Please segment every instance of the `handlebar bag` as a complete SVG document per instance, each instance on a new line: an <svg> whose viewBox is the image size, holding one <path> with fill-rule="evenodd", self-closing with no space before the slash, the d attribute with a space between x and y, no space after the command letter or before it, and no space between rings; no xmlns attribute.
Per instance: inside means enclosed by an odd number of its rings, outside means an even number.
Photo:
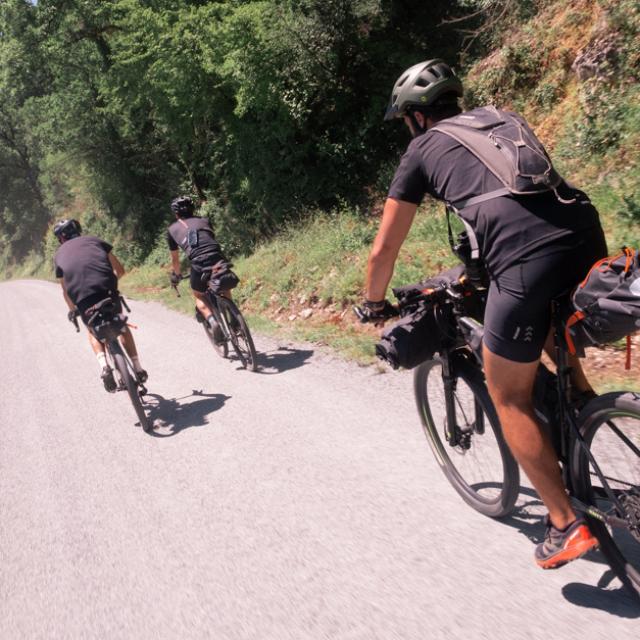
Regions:
<svg viewBox="0 0 640 640"><path fill-rule="evenodd" d="M401 368L410 369L431 358L440 346L438 324L434 306L425 301L417 304L413 310L383 332L380 342L375 347L376 356L390 364L395 369Z"/></svg>
<svg viewBox="0 0 640 640"><path fill-rule="evenodd" d="M399 302L402 318L383 332L382 337L375 350L377 357L387 362L395 369L401 368L411 369L432 357L441 347L442 329L441 312L437 303L424 297L430 289L435 290L452 284L460 279L464 272L464 265L456 266L419 283L394 288L393 292Z"/></svg>

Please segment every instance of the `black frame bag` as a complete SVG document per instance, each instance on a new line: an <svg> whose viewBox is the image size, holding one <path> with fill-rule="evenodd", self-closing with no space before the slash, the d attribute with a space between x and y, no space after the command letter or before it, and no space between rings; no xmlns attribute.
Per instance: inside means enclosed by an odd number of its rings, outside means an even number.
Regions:
<svg viewBox="0 0 640 640"><path fill-rule="evenodd" d="M585 347L603 345L617 341L640 330L640 252L624 246L619 254L607 257L595 263L591 268L585 279L578 285L571 295L572 312L566 322L565 339L570 353L583 355Z"/></svg>

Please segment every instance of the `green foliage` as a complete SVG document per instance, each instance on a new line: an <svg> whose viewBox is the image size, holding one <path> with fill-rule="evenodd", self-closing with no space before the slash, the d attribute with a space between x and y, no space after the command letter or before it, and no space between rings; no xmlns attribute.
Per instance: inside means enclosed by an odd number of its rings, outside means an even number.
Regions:
<svg viewBox="0 0 640 640"><path fill-rule="evenodd" d="M555 69L547 76L547 58L550 53L536 37L525 39L519 39L502 47L481 66L479 74L472 76L466 86L465 101L469 108L485 104L510 105L519 111L530 99L545 109L551 108L562 94L562 85L565 78L564 68Z"/></svg>
<svg viewBox="0 0 640 640"><path fill-rule="evenodd" d="M606 11L611 30L618 35L617 63L622 76L620 79L629 84L637 82L640 76L640 4L635 0L598 0Z"/></svg>
<svg viewBox="0 0 640 640"><path fill-rule="evenodd" d="M400 71L418 58L439 55L453 59L460 39L454 28L438 24L457 4L438 0L427 4L418 0L236 0L228 2L183 0L85 0L78 2L6 0L0 7L0 127L18 134L9 146L0 135L0 166L13 165L0 201L0 234L15 247L16 258L38 243L49 221L74 204L76 196L90 201L98 216L115 222L103 229L136 261L154 248L171 197L183 191L193 194L216 216L216 227L233 252L245 251L315 208L329 209L344 201L353 206L376 195L365 187L376 183L379 170L398 149L397 131L381 122L390 87ZM16 232L15 218L26 220Z"/></svg>
<svg viewBox="0 0 640 640"><path fill-rule="evenodd" d="M622 205L614 212L619 222L617 237L618 244L640 249L640 190L637 190L632 193L622 196Z"/></svg>
<svg viewBox="0 0 640 640"><path fill-rule="evenodd" d="M274 296L286 301L291 292L313 299L343 303L354 298L361 289L364 265L376 230L374 221L365 219L355 211L345 209L326 214L315 213L304 225L292 227L272 241L256 250L248 260L238 262L239 272L243 273L246 266L251 269L246 282L250 291L260 289L265 304Z"/></svg>

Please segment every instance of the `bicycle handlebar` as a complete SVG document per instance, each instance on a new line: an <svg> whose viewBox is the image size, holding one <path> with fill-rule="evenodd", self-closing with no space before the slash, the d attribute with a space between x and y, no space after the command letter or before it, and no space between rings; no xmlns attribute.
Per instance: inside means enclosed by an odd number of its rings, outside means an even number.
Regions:
<svg viewBox="0 0 640 640"><path fill-rule="evenodd" d="M184 275L178 275L173 272L170 276L170 284L171 288L173 288L176 293L176 297L182 297L178 289L178 286L181 281L188 277ZM174 281L175 278L178 281Z"/></svg>
<svg viewBox="0 0 640 640"><path fill-rule="evenodd" d="M353 310L359 321L364 324L367 323L382 324L387 320L396 317L400 315L399 308L385 300L385 306L380 311L374 312L364 306L353 305Z"/></svg>
<svg viewBox="0 0 640 640"><path fill-rule="evenodd" d="M76 331L77 332L81 331L77 320L79 313L80 312L76 309L69 312L67 316L69 321L70 322L75 325Z"/></svg>

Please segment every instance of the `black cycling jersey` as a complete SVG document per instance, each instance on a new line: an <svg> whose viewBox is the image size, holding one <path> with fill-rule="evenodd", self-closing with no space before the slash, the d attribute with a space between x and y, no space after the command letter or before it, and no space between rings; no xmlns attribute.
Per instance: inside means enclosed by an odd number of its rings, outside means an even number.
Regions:
<svg viewBox="0 0 640 640"><path fill-rule="evenodd" d="M220 253L220 244L215 240L214 233L207 219L197 216L177 219L169 228L167 232L167 239L170 251L175 251L179 247L183 249L190 261L201 262L213 254Z"/></svg>
<svg viewBox="0 0 640 640"><path fill-rule="evenodd" d="M110 263L108 256L112 249L110 244L94 236L79 236L64 242L58 249L54 257L55 272L56 278L62 278L68 295L72 302L77 305L90 297L117 291L117 278Z"/></svg>
<svg viewBox="0 0 640 640"><path fill-rule="evenodd" d="M474 232L491 279L484 319L485 327L485 344L490 351L512 361L533 362L539 357L549 329L551 302L553 298L566 292L584 276L593 262L606 254L606 245L596 210L583 193L562 182L557 191L564 200L576 199L570 204L561 202L553 192L521 196L502 196L463 209L458 213ZM490 192L505 186L477 157L450 136L438 131L428 131L411 141L396 172L388 196L395 199L420 204L425 194L453 203Z"/></svg>
<svg viewBox="0 0 640 640"><path fill-rule="evenodd" d="M556 242L579 231L599 227L598 213L583 193L563 184L559 190L564 198L578 197L575 204L562 204L553 192L523 196L504 196L465 208L460 214L477 235L482 257L490 272L496 275L523 259L549 253ZM450 202L460 201L498 189L504 186L470 151L448 135L437 131L428 131L411 141L396 172L388 196L395 199L420 204L425 194Z"/></svg>

